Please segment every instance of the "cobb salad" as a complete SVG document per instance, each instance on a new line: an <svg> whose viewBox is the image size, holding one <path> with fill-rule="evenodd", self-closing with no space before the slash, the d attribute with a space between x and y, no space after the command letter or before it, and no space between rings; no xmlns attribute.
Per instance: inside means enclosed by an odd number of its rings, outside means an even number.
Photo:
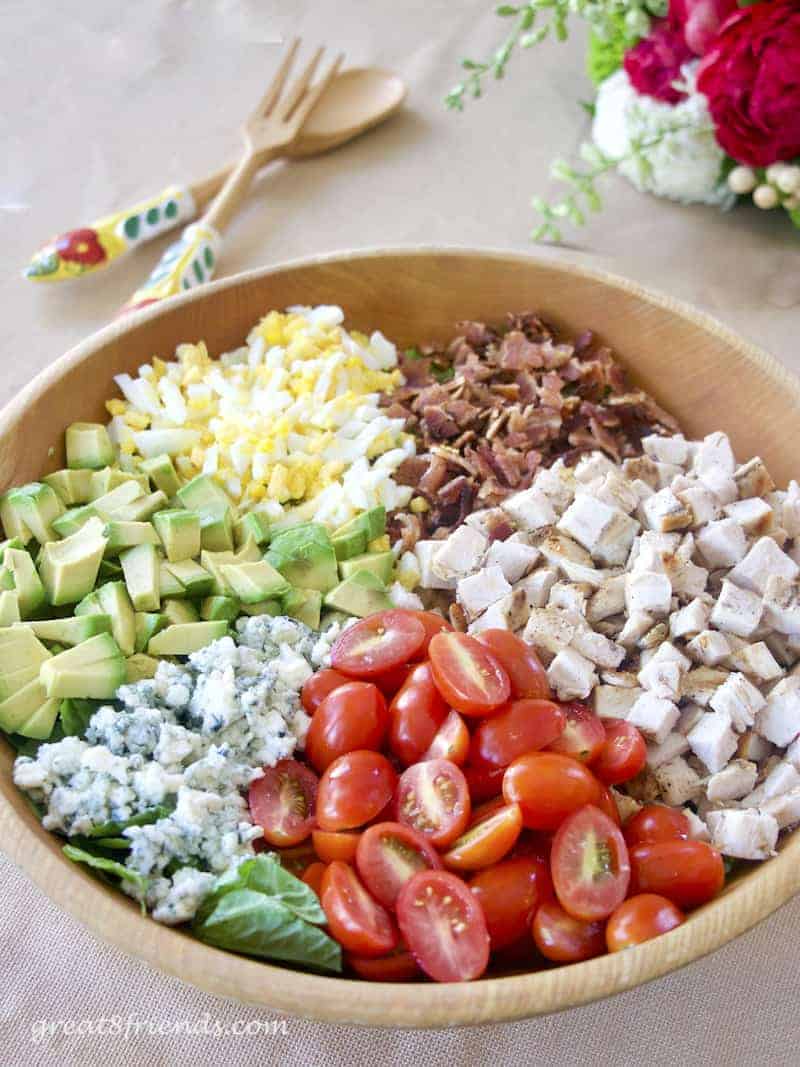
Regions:
<svg viewBox="0 0 800 1067"><path fill-rule="evenodd" d="M0 496L0 730L17 751L13 778L67 854L135 899L155 919L230 951L369 980L471 980L493 969L562 965L634 946L668 931L722 890L731 866L772 857L781 832L800 821L800 486L777 489L760 457L738 462L724 432L693 442L652 398L629 386L616 358L589 333L567 341L535 314L511 315L502 327L464 322L451 345L398 350L381 334L345 330L342 309L298 307L267 313L238 349L213 359L200 341L118 377L107 423L74 423L66 431L66 466Z"/></svg>

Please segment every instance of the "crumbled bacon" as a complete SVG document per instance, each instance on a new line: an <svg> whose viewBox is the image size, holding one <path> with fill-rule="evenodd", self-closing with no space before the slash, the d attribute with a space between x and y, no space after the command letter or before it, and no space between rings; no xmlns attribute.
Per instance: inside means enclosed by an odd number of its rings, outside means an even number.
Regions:
<svg viewBox="0 0 800 1067"><path fill-rule="evenodd" d="M395 475L401 484L411 485L428 502L428 510L409 523L392 516L392 530L408 549L421 536L442 538L475 507L494 507L512 493L529 487L540 466L549 466L558 456L573 465L584 453L600 449L617 461L641 454L641 438L649 433L675 433L678 424L644 392L630 387L611 350L585 330L572 344L558 338L555 330L534 313L508 314L504 328L496 329L479 322L458 323L459 334L446 347L424 346L408 352L400 362L407 382L384 400L388 415L406 418L406 430L418 438L418 455L402 464ZM500 525L489 535L496 540L509 536Z"/></svg>

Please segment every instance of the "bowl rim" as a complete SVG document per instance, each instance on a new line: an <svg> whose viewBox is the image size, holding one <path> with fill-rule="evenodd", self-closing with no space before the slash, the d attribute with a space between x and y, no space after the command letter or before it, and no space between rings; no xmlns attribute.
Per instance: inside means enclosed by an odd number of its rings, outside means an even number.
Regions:
<svg viewBox="0 0 800 1067"><path fill-rule="evenodd" d="M787 839L778 855L734 883L721 898L693 913L686 923L648 945L568 966L453 985L375 983L298 971L213 948L176 929L163 926L142 915L134 903L53 851L50 835L26 806L18 810L0 793L0 848L39 889L92 933L151 966L209 992L285 1013L342 1024L421 1028L506 1022L578 1006L628 989L671 972L716 950L777 909L800 889L800 830ZM789 391L800 407L800 382L772 356L710 316L681 301L604 270L526 253L457 245L403 245L347 250L290 260L226 277L110 323L67 351L44 369L0 411L0 438L34 399L49 389L69 369L129 329L202 299L212 300L219 292L290 270L386 257L465 257L528 263L564 275L586 279L627 293L712 333Z"/></svg>

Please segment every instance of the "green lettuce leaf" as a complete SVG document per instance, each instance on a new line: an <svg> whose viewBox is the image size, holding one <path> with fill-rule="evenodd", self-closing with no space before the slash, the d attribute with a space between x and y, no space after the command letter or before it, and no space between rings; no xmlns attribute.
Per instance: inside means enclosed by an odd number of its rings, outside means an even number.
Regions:
<svg viewBox="0 0 800 1067"><path fill-rule="evenodd" d="M132 883L146 893L149 883L148 878L116 861L103 856L95 855L83 849L70 845L64 845L63 850L64 854L73 862L82 863L91 868L125 881Z"/></svg>
<svg viewBox="0 0 800 1067"><path fill-rule="evenodd" d="M193 933L200 939L215 946L244 954L302 964L322 970L341 971L341 948L319 926L325 922L325 915L313 890L282 867L274 856L262 854L219 877L212 892L206 897L193 924Z"/></svg>
<svg viewBox="0 0 800 1067"><path fill-rule="evenodd" d="M149 825L171 814L172 808L166 805L160 805L147 809L125 821L108 821L91 828L85 836L92 838L113 838L120 837L123 831L130 827Z"/></svg>

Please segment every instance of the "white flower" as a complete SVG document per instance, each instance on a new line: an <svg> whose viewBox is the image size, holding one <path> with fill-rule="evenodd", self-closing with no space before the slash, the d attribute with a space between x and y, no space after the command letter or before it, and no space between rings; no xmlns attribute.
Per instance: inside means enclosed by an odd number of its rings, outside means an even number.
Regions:
<svg viewBox="0 0 800 1067"><path fill-rule="evenodd" d="M595 144L608 156L623 159L617 169L640 190L685 203L705 203L726 207L731 206L735 198L721 178L725 154L716 141L705 97L694 89L695 62L684 66L682 73L689 95L679 103L674 105L637 93L624 70L618 71L603 82L598 89L592 134ZM631 151L637 143L641 147L638 153Z"/></svg>

